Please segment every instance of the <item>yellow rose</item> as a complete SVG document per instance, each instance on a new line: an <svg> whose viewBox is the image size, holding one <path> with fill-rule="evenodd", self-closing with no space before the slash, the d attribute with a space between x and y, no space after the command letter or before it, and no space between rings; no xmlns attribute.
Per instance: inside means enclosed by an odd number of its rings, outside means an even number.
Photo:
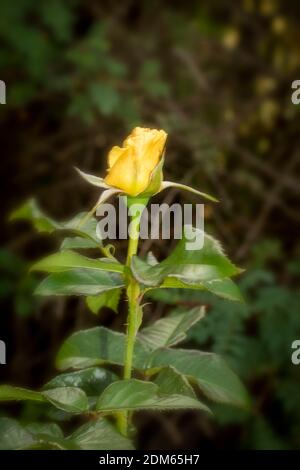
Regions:
<svg viewBox="0 0 300 470"><path fill-rule="evenodd" d="M123 143L123 147L114 146L109 153L108 158L108 165L109 163L108 173L105 179L105 183L110 186L120 189L130 196L136 196L146 191L151 182L151 176L161 160L167 136L166 131L146 128L136 127Z"/></svg>
<svg viewBox="0 0 300 470"><path fill-rule="evenodd" d="M99 206L111 197L121 193L125 193L129 196L134 197L139 196L140 201L143 201L145 205L150 197L168 188L173 187L191 192L212 201L217 202L214 197L183 184L163 180L162 168L163 164L163 153L167 137L167 133L162 130L136 127L123 143L122 147L114 146L109 153L108 158L108 162L109 166L107 175L104 179L98 176L86 173L76 168L81 177L87 181L91 185L104 189L95 205L83 219L80 223L80 227L92 216Z"/></svg>

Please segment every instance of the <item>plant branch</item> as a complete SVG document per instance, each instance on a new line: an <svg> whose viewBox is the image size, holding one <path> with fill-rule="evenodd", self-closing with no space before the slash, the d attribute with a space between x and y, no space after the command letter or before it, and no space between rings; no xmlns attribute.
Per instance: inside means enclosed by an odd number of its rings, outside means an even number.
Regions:
<svg viewBox="0 0 300 470"><path fill-rule="evenodd" d="M124 379L130 379L132 374L132 368L134 349L135 340L138 329L140 325L140 296L141 290L139 284L132 275L130 268L131 258L137 253L138 247L140 227L140 222L142 214L141 207L131 218L129 229L129 239L126 263L126 290L128 301L127 335L124 363ZM120 428L124 435L128 435L128 430L130 425L131 413L126 412L120 416ZM145 207L145 201L142 202L142 207ZM129 200L128 207L132 204Z"/></svg>

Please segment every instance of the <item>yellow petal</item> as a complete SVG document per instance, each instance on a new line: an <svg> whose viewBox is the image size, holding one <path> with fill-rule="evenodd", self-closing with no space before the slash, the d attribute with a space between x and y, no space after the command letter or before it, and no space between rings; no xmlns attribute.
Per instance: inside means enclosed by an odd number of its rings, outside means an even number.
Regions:
<svg viewBox="0 0 300 470"><path fill-rule="evenodd" d="M127 148L118 158L106 177L105 182L109 185L121 189L127 193L134 196L139 193L139 190L137 182L137 169L136 160L132 157L130 148Z"/></svg>
<svg viewBox="0 0 300 470"><path fill-rule="evenodd" d="M116 146L114 146L110 151L108 156L108 160L109 168L111 168L122 154L125 150L126 149Z"/></svg>

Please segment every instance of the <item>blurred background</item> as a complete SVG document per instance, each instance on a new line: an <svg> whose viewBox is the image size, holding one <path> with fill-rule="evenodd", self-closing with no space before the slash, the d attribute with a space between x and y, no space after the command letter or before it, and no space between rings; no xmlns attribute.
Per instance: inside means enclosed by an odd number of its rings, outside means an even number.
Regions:
<svg viewBox="0 0 300 470"><path fill-rule="evenodd" d="M219 300L200 293L164 292L153 294L153 304L146 309L145 319L158 318L168 312L205 303L208 309L207 317L190 333L186 346L221 353L244 381L253 399L253 411L249 414L226 407L216 406L214 419L192 412L159 414L143 413L137 416L138 444L141 449L233 448L238 449L300 449L300 367L291 363L291 342L300 338L299 182L300 152L299 143L300 107L291 103L291 83L300 77L300 3L296 0L244 0L237 2L218 0L179 1L51 0L40 2L33 0L1 0L0 31L0 77L7 85L7 105L0 105L2 153L1 204L2 218L0 264L0 338L7 344L7 365L0 365L1 382L37 388L55 374L54 357L62 341L73 331L99 324L122 330L125 319L126 304L121 304L119 315L103 308L99 317L90 313L81 298L37 298L32 295L39 276L27 274L32 261L59 247L58 238L39 235L26 223L8 224L9 213L33 194L43 209L55 219L65 219L91 207L99 193L79 178L72 166L101 176L105 174L107 151L114 145L118 145L135 125L162 128L169 133L165 169L166 179L181 182L211 193L222 201L219 205L205 205L206 230L219 238L233 260L247 270L238 281L246 299L245 306ZM0 415L20 417L23 421L45 419L38 406L28 405L1 406ZM191 195L172 190L157 197L157 202L200 202ZM141 254L150 249L162 259L171 248L164 242L147 242L141 246ZM124 256L126 244L119 242L119 256Z"/></svg>

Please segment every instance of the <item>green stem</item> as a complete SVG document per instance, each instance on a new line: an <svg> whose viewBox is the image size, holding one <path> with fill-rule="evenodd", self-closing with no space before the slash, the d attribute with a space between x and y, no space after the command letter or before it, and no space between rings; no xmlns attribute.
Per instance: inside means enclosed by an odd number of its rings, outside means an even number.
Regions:
<svg viewBox="0 0 300 470"><path fill-rule="evenodd" d="M140 289L138 283L135 281L130 281L130 285L128 286L127 293L129 304L128 320L127 329L127 342L125 354L124 375L124 379L130 379L132 370L133 355L135 339L138 327L137 322L137 318L139 306L139 301Z"/></svg>
<svg viewBox="0 0 300 470"><path fill-rule="evenodd" d="M130 268L131 258L137 253L139 238L141 211L138 211L131 219L129 234L129 240L126 264L126 290L128 302L127 333L127 337L124 364L124 379L130 379L132 374L132 368L134 349L135 340L139 325L139 308L140 294L141 292L139 284L132 275ZM131 418L131 414L125 411L120 417L120 425L121 431L124 435L128 435Z"/></svg>

